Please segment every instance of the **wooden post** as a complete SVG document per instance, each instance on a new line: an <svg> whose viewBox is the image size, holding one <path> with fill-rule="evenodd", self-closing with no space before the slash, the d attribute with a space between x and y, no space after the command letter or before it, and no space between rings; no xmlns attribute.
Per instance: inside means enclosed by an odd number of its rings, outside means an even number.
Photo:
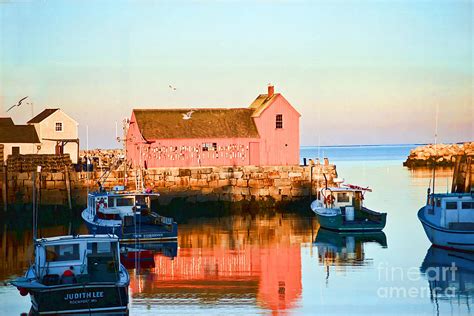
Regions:
<svg viewBox="0 0 474 316"><path fill-rule="evenodd" d="M70 182L69 171L67 165L65 165L65 179L67 192L68 202L69 209L72 209L71 192Z"/></svg>
<svg viewBox="0 0 474 316"><path fill-rule="evenodd" d="M8 206L8 196L7 192L8 186L7 167L4 163L3 168L2 195L4 210L6 213Z"/></svg>

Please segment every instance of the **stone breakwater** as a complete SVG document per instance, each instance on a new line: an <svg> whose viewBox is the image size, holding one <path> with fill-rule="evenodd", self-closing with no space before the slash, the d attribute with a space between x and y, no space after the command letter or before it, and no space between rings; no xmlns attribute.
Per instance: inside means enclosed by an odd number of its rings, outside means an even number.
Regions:
<svg viewBox="0 0 474 316"><path fill-rule="evenodd" d="M135 170L128 170L126 176L123 170L111 171L107 178L102 177L104 173L100 171L87 172L74 170L65 163L61 167L57 166L43 167L41 173L36 178L36 186L41 188L40 193L40 204L62 204L67 205L69 197L74 205L82 205L86 203L86 192L99 189L97 183L100 179L103 188L112 188L113 186L126 184L126 188L132 190L136 188L137 179L141 176L144 188L150 188L161 194L160 203L167 204L177 197L188 202L225 201L235 202L242 201L263 201L271 203L282 201L292 201L307 198L325 184L325 174L329 185L334 185L333 179L337 177L336 166L326 161L322 164L318 163L312 166L279 166L211 167L175 168L158 168L139 171ZM32 198L33 174L35 167L35 161L31 158L29 164L23 156L21 168L6 168L11 171L6 173L8 199L9 203L30 203Z"/></svg>
<svg viewBox="0 0 474 316"><path fill-rule="evenodd" d="M411 150L407 160L402 164L408 168L423 167L427 167L435 165L449 167L454 166L456 156L463 155L474 155L474 142L468 142L461 144L436 144L438 145L431 144L417 147Z"/></svg>

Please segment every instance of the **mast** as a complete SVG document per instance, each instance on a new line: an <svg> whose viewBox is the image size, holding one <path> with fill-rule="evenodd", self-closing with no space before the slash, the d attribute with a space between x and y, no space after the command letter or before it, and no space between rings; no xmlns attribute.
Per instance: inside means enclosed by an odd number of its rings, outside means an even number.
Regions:
<svg viewBox="0 0 474 316"><path fill-rule="evenodd" d="M33 242L35 242L37 238L37 225L36 218L37 220L36 213L36 172L37 171L33 170L32 179L33 182L32 187L32 214L33 218L32 222L33 226Z"/></svg>
<svg viewBox="0 0 474 316"><path fill-rule="evenodd" d="M437 152L437 143L438 125L439 109L439 105L437 104L436 108L435 127L434 143L435 155L433 166L433 172L432 191L433 196L435 193L435 178L436 172ZM433 211L434 209L435 204L434 201L434 197L432 200Z"/></svg>

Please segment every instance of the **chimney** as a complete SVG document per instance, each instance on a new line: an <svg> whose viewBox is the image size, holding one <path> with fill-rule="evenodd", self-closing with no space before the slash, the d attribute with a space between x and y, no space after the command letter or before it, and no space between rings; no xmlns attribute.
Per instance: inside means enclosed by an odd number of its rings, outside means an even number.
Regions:
<svg viewBox="0 0 474 316"><path fill-rule="evenodd" d="M268 96L266 97L271 98L274 94L274 86L271 84L269 84L268 87Z"/></svg>

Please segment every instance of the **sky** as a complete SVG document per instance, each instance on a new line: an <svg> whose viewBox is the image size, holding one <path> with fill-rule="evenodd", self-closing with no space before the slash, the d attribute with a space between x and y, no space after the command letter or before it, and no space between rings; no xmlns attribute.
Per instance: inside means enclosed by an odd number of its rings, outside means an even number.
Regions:
<svg viewBox="0 0 474 316"><path fill-rule="evenodd" d="M302 146L320 145L433 143L436 132L438 142L474 141L474 122L473 3L469 1L226 1L48 1L2 0L0 4L0 116L12 116L16 124L22 124L45 108L61 108L78 122L82 148L113 148L121 146L115 139L116 123L130 116L133 108L247 107L259 93L265 93L269 82L301 113L300 138ZM25 95L29 102L6 113L7 109Z"/></svg>

